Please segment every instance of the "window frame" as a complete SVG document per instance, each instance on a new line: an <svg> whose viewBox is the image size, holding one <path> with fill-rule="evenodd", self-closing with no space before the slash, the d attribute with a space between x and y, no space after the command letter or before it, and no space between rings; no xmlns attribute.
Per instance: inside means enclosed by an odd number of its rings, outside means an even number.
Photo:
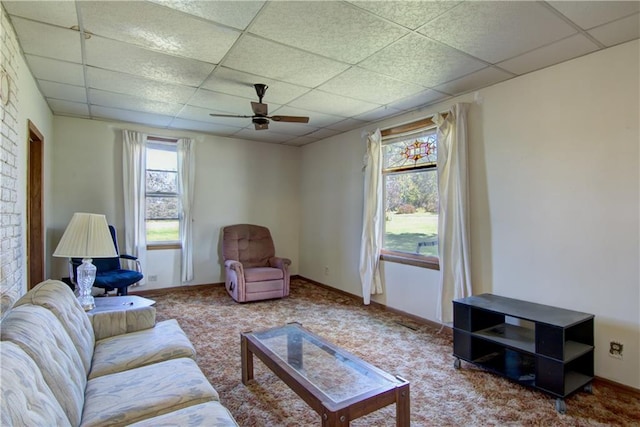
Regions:
<svg viewBox="0 0 640 427"><path fill-rule="evenodd" d="M382 249L379 260L435 270L440 270L440 261L438 256L415 254L404 252ZM436 128L436 126L431 117L401 125L381 130L382 143L384 146L385 140L400 136L405 133L424 131ZM425 166L405 170L382 173L384 198L386 204L386 182L384 178L385 175L403 173L409 173L421 170L428 170L435 169L437 174L438 163L434 166ZM383 222L383 233L385 231Z"/></svg>
<svg viewBox="0 0 640 427"><path fill-rule="evenodd" d="M151 136L147 136L147 143L145 150L150 148L155 149L159 146L168 146L173 147L177 156L177 148L178 139L174 138L166 138ZM178 249L182 248L180 240L176 240L147 242L146 246L147 250L155 250ZM147 230L146 203L147 194L146 185L146 174L150 169L145 166L145 235L146 237ZM176 197L179 206L181 202L181 197L179 191L176 191L175 196L171 195L169 197ZM180 227L181 218L178 213L178 226ZM177 160L176 165L177 167Z"/></svg>

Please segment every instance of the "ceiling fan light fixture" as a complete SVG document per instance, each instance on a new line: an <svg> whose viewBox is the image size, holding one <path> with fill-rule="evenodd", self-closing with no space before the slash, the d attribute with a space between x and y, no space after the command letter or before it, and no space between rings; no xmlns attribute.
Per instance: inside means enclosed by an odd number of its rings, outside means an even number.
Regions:
<svg viewBox="0 0 640 427"><path fill-rule="evenodd" d="M256 91L256 93L259 98L259 102L262 103L262 98L264 97L265 93L268 88L268 85L264 84L254 84L254 87Z"/></svg>

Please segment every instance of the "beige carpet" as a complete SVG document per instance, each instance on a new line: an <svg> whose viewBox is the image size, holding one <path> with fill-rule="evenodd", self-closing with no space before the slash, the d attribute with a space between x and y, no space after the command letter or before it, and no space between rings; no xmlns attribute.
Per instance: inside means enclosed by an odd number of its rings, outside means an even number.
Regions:
<svg viewBox="0 0 640 427"><path fill-rule="evenodd" d="M478 369L464 362L460 370L454 370L451 335L374 307L366 307L357 301L296 278L292 283L291 296L285 299L243 304L234 303L221 286L193 288L152 296L156 301L158 320L176 318L196 347L198 364L219 393L222 403L227 406L241 426L320 426L320 417L256 358L255 363L255 381L247 387L241 383L240 333L295 322L388 372L405 378L411 382L411 426L445 426L534 425L555 426L640 425L640 404L637 396L621 393L606 383L595 382L592 395L581 391L567 399L567 413L563 415L556 413L553 398L543 393L528 389ZM395 426L395 404L351 422L353 426Z"/></svg>

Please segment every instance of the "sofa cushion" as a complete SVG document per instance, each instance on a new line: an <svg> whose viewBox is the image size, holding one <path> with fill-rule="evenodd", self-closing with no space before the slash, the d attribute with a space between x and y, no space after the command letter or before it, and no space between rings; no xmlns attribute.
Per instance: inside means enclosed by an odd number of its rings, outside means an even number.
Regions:
<svg viewBox="0 0 640 427"><path fill-rule="evenodd" d="M279 280L283 279L284 275L283 270L275 268L265 267L260 267L256 268L244 268L245 278L245 282L256 282L274 280Z"/></svg>
<svg viewBox="0 0 640 427"><path fill-rule="evenodd" d="M212 401L181 409L173 412L144 420L131 425L130 427L164 427L187 426L226 427L237 427L238 425L228 410L220 402Z"/></svg>
<svg viewBox="0 0 640 427"><path fill-rule="evenodd" d="M36 363L16 344L6 341L0 343L0 382L3 386L0 398L0 426L44 426L48 425L63 426L71 426L69 420L44 379Z"/></svg>
<svg viewBox="0 0 640 427"><path fill-rule="evenodd" d="M171 319L158 323L152 328L107 338L96 342L95 350L92 367L89 375L90 379L167 360L186 357L195 359L195 349L175 319Z"/></svg>
<svg viewBox="0 0 640 427"><path fill-rule="evenodd" d="M85 394L85 404L81 426L122 426L194 405L219 399L218 394L192 359L179 358L88 380Z"/></svg>
<svg viewBox="0 0 640 427"><path fill-rule="evenodd" d="M31 357L40 370L47 384L63 409L72 425L78 425L80 421L82 412L85 387L87 380L81 359L71 339L60 322L52 312L41 306L24 304L9 311L3 320L0 336L3 341L10 341L15 343Z"/></svg>
<svg viewBox="0 0 640 427"><path fill-rule="evenodd" d="M154 327L156 323L156 311L154 307L149 306L123 310L111 311L91 313L87 313L92 326L96 341L113 336L124 334Z"/></svg>
<svg viewBox="0 0 640 427"><path fill-rule="evenodd" d="M88 374L94 349L94 333L88 318L71 289L67 285L62 282L53 280L48 280L39 284L22 297L15 303L15 307L26 304L38 305L46 308L52 312L58 319L73 342L81 358L85 371L85 376Z"/></svg>

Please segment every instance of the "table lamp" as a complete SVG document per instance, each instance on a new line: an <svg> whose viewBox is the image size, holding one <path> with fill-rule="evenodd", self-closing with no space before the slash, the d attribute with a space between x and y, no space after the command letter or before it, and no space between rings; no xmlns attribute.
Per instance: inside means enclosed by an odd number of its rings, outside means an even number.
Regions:
<svg viewBox="0 0 640 427"><path fill-rule="evenodd" d="M79 289L78 294L78 299L85 312L95 307L94 299L91 293L92 286L95 280L97 268L92 264L92 258L110 258L118 256L109 230L105 215L85 213L74 213L53 255L55 257L82 258L82 264L77 268L76 281Z"/></svg>

